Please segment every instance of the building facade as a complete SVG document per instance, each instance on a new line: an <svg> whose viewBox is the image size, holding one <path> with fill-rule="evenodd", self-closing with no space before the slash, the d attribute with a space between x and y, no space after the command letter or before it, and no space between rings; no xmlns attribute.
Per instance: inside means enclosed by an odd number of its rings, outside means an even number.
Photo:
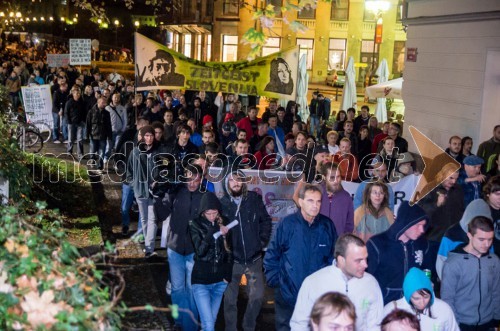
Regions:
<svg viewBox="0 0 500 331"><path fill-rule="evenodd" d="M228 0L217 1L211 0L188 0L183 2L168 14L158 18L161 27L165 30L167 44L173 49L190 57L202 60L227 62L246 59L251 45L241 43L243 35L251 28L264 32L267 38L267 42L262 51L263 56L280 50L299 45L301 54L306 54L308 71L311 82L324 82L330 69L344 69L350 56L354 57L357 69L357 76L360 83L371 70L373 64L376 70L379 60L384 58L388 61L391 78L400 77L404 66L404 59L406 32L401 22L403 2L398 0L388 0L389 5L387 9L378 13L382 21L382 36L380 44L374 45L377 14L370 10L364 0L347 0L317 1L317 8L307 7L300 12L289 11L285 14L281 11L284 0L248 1ZM272 28L262 28L260 21L254 20L254 13L270 4L273 5L276 15ZM298 31L285 21L295 21L307 29Z"/></svg>

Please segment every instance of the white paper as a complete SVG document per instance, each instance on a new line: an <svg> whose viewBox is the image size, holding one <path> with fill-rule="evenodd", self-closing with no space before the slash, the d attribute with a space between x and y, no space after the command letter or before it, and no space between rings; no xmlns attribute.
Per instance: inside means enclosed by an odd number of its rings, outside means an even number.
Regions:
<svg viewBox="0 0 500 331"><path fill-rule="evenodd" d="M229 230L239 224L238 220L235 220L233 221L227 225L226 226L228 229ZM223 234L219 231L215 233L214 232L213 236L215 240L216 240Z"/></svg>
<svg viewBox="0 0 500 331"><path fill-rule="evenodd" d="M166 248L167 246L167 237L170 226L170 219L171 215L169 215L166 220L162 222L161 242L160 245L162 248Z"/></svg>

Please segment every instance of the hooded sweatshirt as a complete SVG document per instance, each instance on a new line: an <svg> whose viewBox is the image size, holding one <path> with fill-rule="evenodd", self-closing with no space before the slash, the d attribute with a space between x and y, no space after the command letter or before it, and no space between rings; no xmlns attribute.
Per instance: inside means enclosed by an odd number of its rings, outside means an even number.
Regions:
<svg viewBox="0 0 500 331"><path fill-rule="evenodd" d="M412 268L407 274L404 280L403 287L404 298L388 303L384 308L384 316L386 316L396 308L415 314L415 310L411 304L411 297L417 290L426 289L431 293L431 298L427 307L424 311L419 314L419 318L421 330L440 331L460 331L452 309L446 302L435 297L431 281L425 274L423 271L417 268Z"/></svg>
<svg viewBox="0 0 500 331"><path fill-rule="evenodd" d="M500 260L495 254L490 252L481 256L480 258L468 253L464 250L465 244L461 244L454 250L450 252L447 260L444 264L441 291L441 298L450 305L459 323L471 326L480 325L487 325L490 327L498 327L500 320Z"/></svg>
<svg viewBox="0 0 500 331"><path fill-rule="evenodd" d="M399 208L397 218L387 231L372 237L367 241L368 257L368 267L367 271L375 277L379 283L384 297L384 304L402 297L403 295L402 287L404 278L410 268L415 267L426 269L433 269L433 263L428 242L423 235L416 240L409 240L405 243L398 239L411 227L428 218L422 208L417 205L410 207L408 202L404 201Z"/></svg>
<svg viewBox="0 0 500 331"><path fill-rule="evenodd" d="M448 229L443 237L440 245L436 262L436 271L440 279L442 279L442 275L443 265L447 258L449 252L456 248L460 244L465 243L466 245L469 241L467 235L468 225L475 217L482 216L491 219L491 212L487 203L483 199L478 199L471 202L466 208L462 217L459 222Z"/></svg>

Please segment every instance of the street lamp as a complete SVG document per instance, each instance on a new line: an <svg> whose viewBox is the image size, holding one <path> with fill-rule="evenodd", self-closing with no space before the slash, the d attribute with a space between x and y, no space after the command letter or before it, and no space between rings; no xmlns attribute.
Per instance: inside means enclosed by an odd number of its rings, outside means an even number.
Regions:
<svg viewBox="0 0 500 331"><path fill-rule="evenodd" d="M137 33L138 27L139 29L140 24L138 20L137 19L134 23L135 29Z"/></svg>
<svg viewBox="0 0 500 331"><path fill-rule="evenodd" d="M118 19L116 19L114 20L115 30L115 45L118 46L118 36L117 38L118 32L118 28L120 23Z"/></svg>
<svg viewBox="0 0 500 331"><path fill-rule="evenodd" d="M371 85L372 78L376 70L376 60L375 56L376 52L376 48L382 41L382 26L383 22L382 17L382 13L388 10L390 6L390 2L383 0L366 0L365 3L366 9L373 12L375 16L375 20L376 22L374 31L373 48L371 65L371 69L369 79L368 86Z"/></svg>

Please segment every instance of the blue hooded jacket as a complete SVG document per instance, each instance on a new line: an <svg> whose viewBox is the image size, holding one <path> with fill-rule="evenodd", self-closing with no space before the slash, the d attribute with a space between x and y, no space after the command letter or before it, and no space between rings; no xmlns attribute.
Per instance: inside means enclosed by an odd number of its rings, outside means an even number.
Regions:
<svg viewBox="0 0 500 331"><path fill-rule="evenodd" d="M429 245L423 234L416 240L408 240L405 244L398 239L407 230L414 225L428 218L423 209L417 205L410 207L408 202L404 201L398 211L397 218L387 231L374 236L368 240L367 244L368 256L368 267L366 271L373 275L379 283L384 297L384 304L397 300L403 297L403 292L402 288L405 275L413 267L424 269L434 270L434 264Z"/></svg>
<svg viewBox="0 0 500 331"><path fill-rule="evenodd" d="M411 297L415 291L423 289L427 289L431 294L431 298L429 306L431 306L434 302L435 296L431 281L430 280L423 271L415 267L410 269L405 278L403 284L403 290L404 296L407 302L411 305Z"/></svg>

